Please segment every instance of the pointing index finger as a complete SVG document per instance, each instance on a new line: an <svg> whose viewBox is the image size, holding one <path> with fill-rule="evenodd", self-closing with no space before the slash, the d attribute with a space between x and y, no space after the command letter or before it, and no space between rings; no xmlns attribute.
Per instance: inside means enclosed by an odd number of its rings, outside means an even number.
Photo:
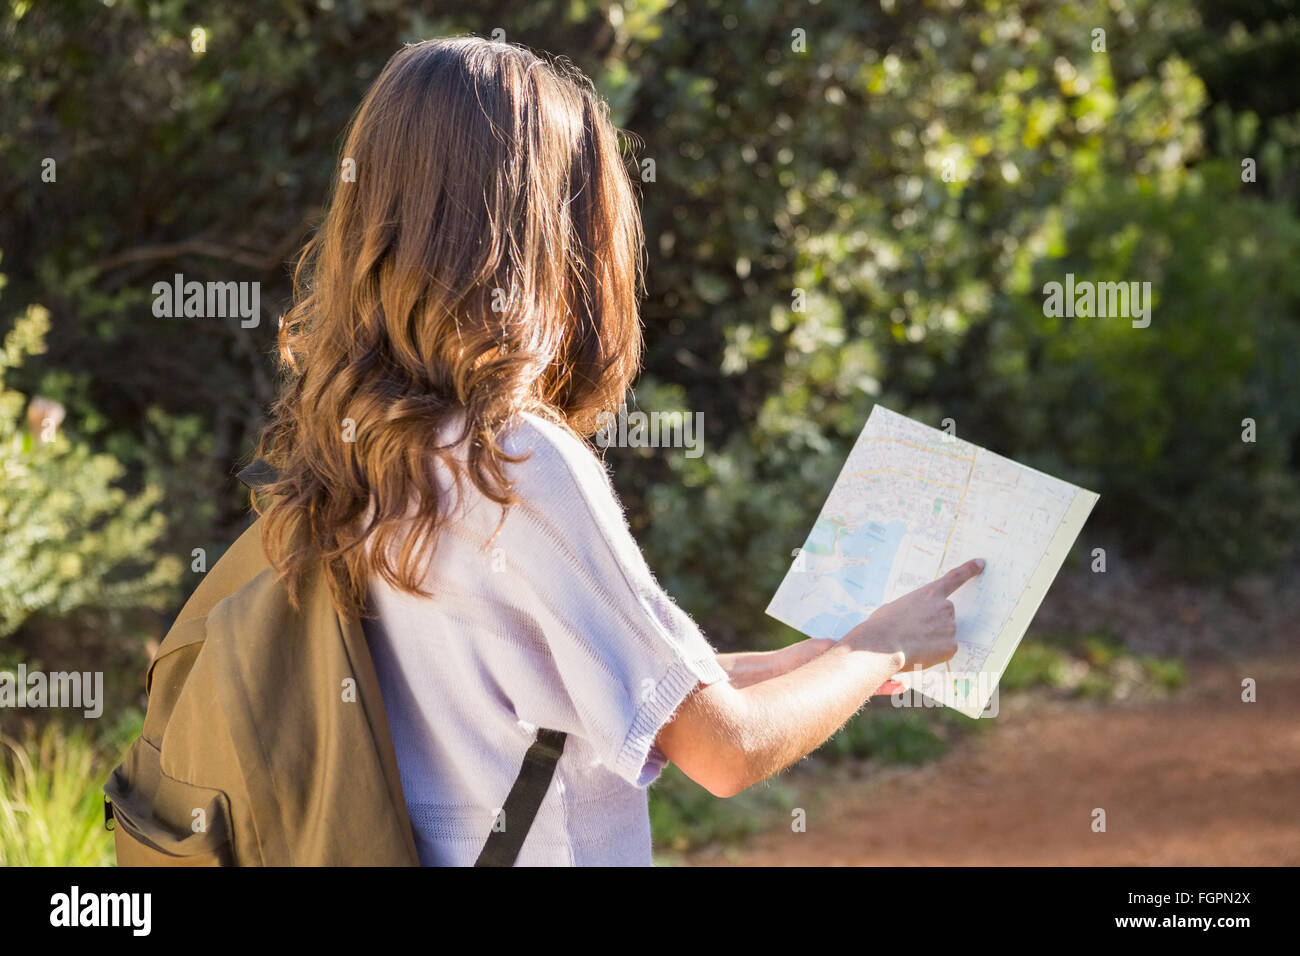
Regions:
<svg viewBox="0 0 1300 956"><path fill-rule="evenodd" d="M984 560L976 558L966 562L952 569L934 582L937 589L945 596L950 595L962 585L982 572L985 565Z"/></svg>

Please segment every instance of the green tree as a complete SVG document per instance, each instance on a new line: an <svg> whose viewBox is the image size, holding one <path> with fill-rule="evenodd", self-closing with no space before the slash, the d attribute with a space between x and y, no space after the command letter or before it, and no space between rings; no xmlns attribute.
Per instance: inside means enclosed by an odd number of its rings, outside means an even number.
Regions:
<svg viewBox="0 0 1300 956"><path fill-rule="evenodd" d="M161 607L172 598L181 563L173 557L156 558L152 551L165 523L156 508L159 489L150 487L132 496L113 484L124 473L120 461L109 455L96 453L62 427L63 407L44 399L28 399L5 385L6 374L21 365L26 357L42 353L50 313L37 305L27 308L4 338L0 354L0 538L0 637L10 635L33 614L63 615L82 607Z"/></svg>

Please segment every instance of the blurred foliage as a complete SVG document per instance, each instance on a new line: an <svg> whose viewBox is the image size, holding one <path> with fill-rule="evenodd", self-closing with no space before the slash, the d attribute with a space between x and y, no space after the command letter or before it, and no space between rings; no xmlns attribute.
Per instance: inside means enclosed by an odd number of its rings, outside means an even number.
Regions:
<svg viewBox="0 0 1300 956"><path fill-rule="evenodd" d="M999 681L999 691L1009 693L1037 689L1072 697L1114 700L1146 695L1158 695L1179 690L1186 684L1186 669L1180 659L1133 655L1112 635L1103 633L1075 635L1033 634L1023 640Z"/></svg>
<svg viewBox="0 0 1300 956"><path fill-rule="evenodd" d="M791 796L779 778L759 784L728 800L718 800L683 774L676 766L668 765L649 791L650 820L653 845L659 852L682 853L711 844L732 845L741 843L777 818L788 815Z"/></svg>
<svg viewBox="0 0 1300 956"><path fill-rule="evenodd" d="M851 759L874 759L884 764L922 764L947 752L949 741L936 725L936 720L946 722L949 733L959 733L968 728L954 720L955 712L940 709L924 710L893 708L887 698L880 698L878 706L868 708L851 719L843 728L814 753L835 762ZM980 723L960 716L960 720L973 729Z"/></svg>
<svg viewBox="0 0 1300 956"><path fill-rule="evenodd" d="M87 781L104 781L143 726L143 713L129 710L96 740L82 728L69 729L53 722L38 731L29 726L20 740L0 734L0 866L107 866L116 863L112 834L105 829L103 793Z"/></svg>
<svg viewBox="0 0 1300 956"><path fill-rule="evenodd" d="M102 795L85 783L106 775L109 768L100 764L94 744L83 729L64 733L56 724L48 724L39 736L21 742L0 736L0 820L0 866L107 866L114 861L112 837L104 828Z"/></svg>
<svg viewBox="0 0 1300 956"><path fill-rule="evenodd" d="M1300 20L1293 0L1198 0L1199 24L1175 34L1174 41L1202 79L1215 105L1206 130L1213 149L1238 165L1244 157L1254 157L1265 171L1253 188L1257 193L1300 207L1300 92L1295 81L1296 62L1300 54Z"/></svg>
<svg viewBox="0 0 1300 956"><path fill-rule="evenodd" d="M0 562L0 637L6 637L38 611L55 617L89 605L97 608L163 606L174 597L169 586L179 579L180 563L174 556L153 557L153 549L163 525L163 516L155 510L161 492L152 486L131 497L113 483L124 472L121 462L110 454L94 453L84 442L68 436L60 426L64 411L56 403L31 402L6 386L7 373L20 367L26 357L42 352L50 316L44 308L29 307L5 337L0 352Z"/></svg>

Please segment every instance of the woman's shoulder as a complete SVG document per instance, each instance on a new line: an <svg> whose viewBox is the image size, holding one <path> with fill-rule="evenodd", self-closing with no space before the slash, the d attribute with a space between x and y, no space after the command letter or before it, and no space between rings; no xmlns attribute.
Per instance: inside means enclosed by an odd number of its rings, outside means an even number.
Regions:
<svg viewBox="0 0 1300 956"><path fill-rule="evenodd" d="M613 493L609 475L604 464L586 442L567 427L535 413L520 413L503 436L502 446L510 457L523 459L508 466L508 473L518 492L530 497L580 494L587 499L606 499Z"/></svg>
<svg viewBox="0 0 1300 956"><path fill-rule="evenodd" d="M541 467L577 468L581 470L594 469L605 475L604 466L587 442L566 426L536 413L524 412L517 415L503 435L503 447L511 457L527 456Z"/></svg>

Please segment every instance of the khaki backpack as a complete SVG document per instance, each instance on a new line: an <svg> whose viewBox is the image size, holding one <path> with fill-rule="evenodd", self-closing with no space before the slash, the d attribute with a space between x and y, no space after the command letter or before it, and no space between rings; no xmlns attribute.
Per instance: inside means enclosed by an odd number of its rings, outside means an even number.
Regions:
<svg viewBox="0 0 1300 956"><path fill-rule="evenodd" d="M142 733L104 787L106 826L113 830L119 865L174 866L237 865L415 865L419 862L377 677L360 620L337 614L319 568L306 578L299 613L261 551L262 518L258 518L216 563L182 609L155 655L146 677L148 704ZM565 743L565 734L543 728L525 756L521 772L489 830L478 865L513 865L552 777ZM275 478L274 469L259 460L238 476L252 488Z"/></svg>

